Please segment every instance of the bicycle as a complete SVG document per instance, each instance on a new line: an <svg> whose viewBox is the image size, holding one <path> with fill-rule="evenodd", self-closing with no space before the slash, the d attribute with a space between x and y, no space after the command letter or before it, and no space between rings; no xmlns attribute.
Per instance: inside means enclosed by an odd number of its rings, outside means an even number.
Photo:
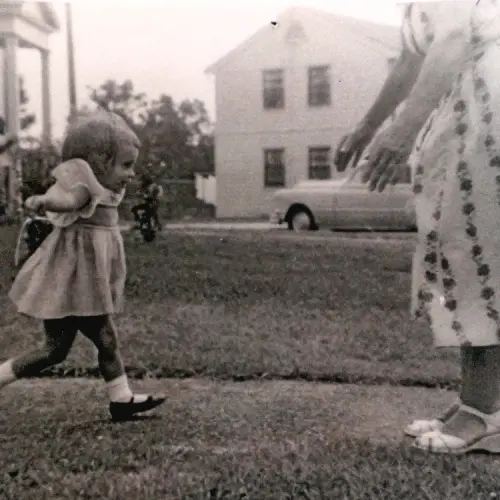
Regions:
<svg viewBox="0 0 500 500"><path fill-rule="evenodd" d="M149 209L145 208L141 208L136 210L137 214L137 220L136 224L135 229L139 230L145 242L149 243L155 240L157 231L161 229L156 222L153 215Z"/></svg>

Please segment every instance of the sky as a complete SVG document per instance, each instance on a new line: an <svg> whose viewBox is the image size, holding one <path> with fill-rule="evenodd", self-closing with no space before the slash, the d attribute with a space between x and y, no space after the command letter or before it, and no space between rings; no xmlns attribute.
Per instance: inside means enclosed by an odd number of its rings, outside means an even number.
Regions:
<svg viewBox="0 0 500 500"><path fill-rule="evenodd" d="M78 106L88 103L88 87L97 87L110 78L120 82L131 79L137 92L144 92L151 100L164 92L178 102L185 98L204 100L211 119L215 120L215 100L214 77L203 73L205 69L288 8L294 6L309 7L381 23L396 25L400 23L400 11L395 1L386 0L262 0L203 0L72 0ZM51 61L51 83L53 136L59 139L63 134L69 107L66 32L64 3L55 0L53 4L62 26L60 31L50 37ZM19 72L24 76L30 101L29 109L41 118L40 56L36 50L19 50ZM37 135L40 130L38 124L30 131Z"/></svg>

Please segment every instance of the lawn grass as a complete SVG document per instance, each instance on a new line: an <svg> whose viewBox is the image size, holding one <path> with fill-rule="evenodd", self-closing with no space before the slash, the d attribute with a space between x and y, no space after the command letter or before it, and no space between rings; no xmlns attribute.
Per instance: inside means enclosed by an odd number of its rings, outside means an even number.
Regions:
<svg viewBox="0 0 500 500"><path fill-rule="evenodd" d="M425 325L409 321L410 273L412 240L384 243L337 240L330 238L274 237L271 233L193 234L168 232L152 244L144 244L131 234L125 235L128 254L127 308L124 315L117 318L124 357L132 376L174 377L205 376L239 380L257 378L298 379L345 382L376 383L456 387L459 374L456 352L433 349L430 329ZM10 284L8 271L1 278L0 358L5 358L31 347L43 339L39 323L16 314L6 295ZM97 375L94 349L80 338L68 360L53 372L58 375ZM14 244L15 228L1 228L0 257L9 270Z"/></svg>
<svg viewBox="0 0 500 500"><path fill-rule="evenodd" d="M276 500L394 500L413 498L417 500L500 499L499 462L487 456L458 457L432 456L411 450L400 431L411 419L430 417L442 412L455 396L449 391L403 386L458 386L457 353L433 349L430 330L424 325L411 323L408 318L412 241L344 241L320 235L308 237L254 233L167 233L149 246L126 234L129 271L126 314L118 318L122 351L132 377L134 390L166 390L169 402L148 419L118 424L109 423L103 383L90 377L97 374L94 349L80 338L68 360L48 375L90 376L85 379L19 381L0 391L0 500L147 499L160 500ZM39 323L16 314L7 297L16 228L0 229L0 257L4 271L0 283L0 358L5 358L30 348L43 339ZM357 382L353 384L324 384L311 381Z"/></svg>
<svg viewBox="0 0 500 500"><path fill-rule="evenodd" d="M168 404L158 409L152 416L140 421L112 424L107 421L104 391L100 382L78 380L19 382L0 392L0 498L20 500L44 500L105 498L111 500L139 499L170 500L240 499L273 500L291 499L394 500L413 498L420 500L492 500L500 495L499 462L488 456L458 457L429 456L412 448L402 438L400 428L416 413L431 415L452 401L452 394L416 388L374 387L288 382L248 382L241 384L194 379L183 380L135 382L135 388L146 390L166 390L169 395Z"/></svg>

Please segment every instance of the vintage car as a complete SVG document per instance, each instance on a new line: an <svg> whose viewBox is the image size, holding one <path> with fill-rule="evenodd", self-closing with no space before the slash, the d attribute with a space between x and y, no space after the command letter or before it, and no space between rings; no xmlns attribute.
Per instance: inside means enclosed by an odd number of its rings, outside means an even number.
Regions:
<svg viewBox="0 0 500 500"><path fill-rule="evenodd" d="M313 180L303 181L290 188L277 190L273 198L270 219L271 224L286 224L290 230L299 231L326 228L336 230L375 230L396 231L403 230L412 231L416 229L416 219L410 175L408 170L406 181L393 185L387 186L383 192L369 191L367 184L361 183L360 174L336 180Z"/></svg>

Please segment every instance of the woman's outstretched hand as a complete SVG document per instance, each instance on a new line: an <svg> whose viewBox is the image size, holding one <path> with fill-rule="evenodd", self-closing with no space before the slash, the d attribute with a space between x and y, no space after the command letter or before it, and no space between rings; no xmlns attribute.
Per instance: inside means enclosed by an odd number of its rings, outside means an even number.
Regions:
<svg viewBox="0 0 500 500"><path fill-rule="evenodd" d="M385 189L387 185L394 185L399 182L406 171L409 156L413 146L413 137L399 134L399 130L391 126L376 136L358 167L362 172L361 181L369 184L368 187L371 191L378 189L379 193Z"/></svg>
<svg viewBox="0 0 500 500"><path fill-rule="evenodd" d="M354 156L353 167L356 166L363 152L373 138L375 131L365 123L361 122L352 133L345 135L341 140L335 154L334 163L338 171L343 172L347 167Z"/></svg>
<svg viewBox="0 0 500 500"><path fill-rule="evenodd" d="M367 156L360 165L360 168L363 172L361 179L363 183L369 183L369 188L372 192L377 189L381 193L389 184L394 185L399 182L406 169L406 162L408 155L388 148L381 148L375 156Z"/></svg>

